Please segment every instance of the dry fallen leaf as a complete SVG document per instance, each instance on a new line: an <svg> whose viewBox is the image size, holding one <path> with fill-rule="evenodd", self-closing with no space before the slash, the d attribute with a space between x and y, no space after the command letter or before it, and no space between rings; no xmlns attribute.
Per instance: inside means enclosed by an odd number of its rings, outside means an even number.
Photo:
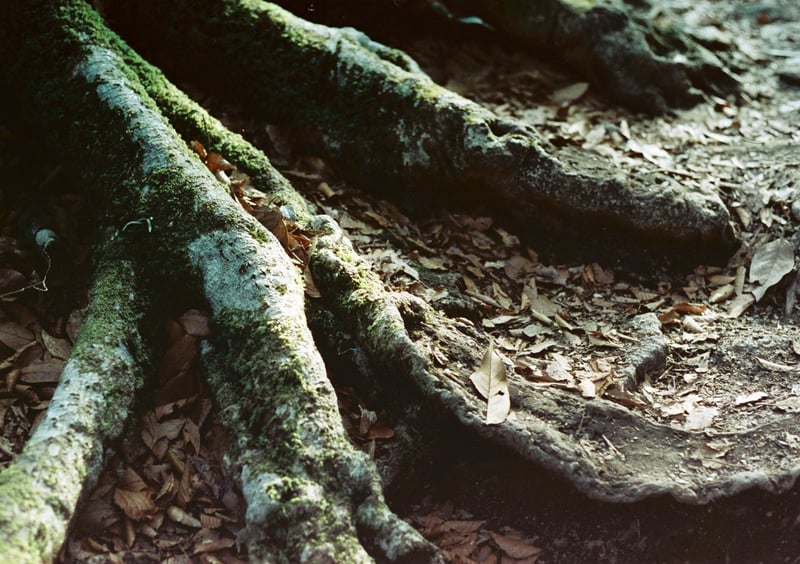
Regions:
<svg viewBox="0 0 800 564"><path fill-rule="evenodd" d="M199 529L203 527L202 523L196 518L177 506L173 505L167 508L166 513L167 517L173 521L191 527Z"/></svg>
<svg viewBox="0 0 800 564"><path fill-rule="evenodd" d="M193 538L195 546L192 554L206 554L219 551L236 545L236 539L228 537L223 537L216 531L209 528L203 528Z"/></svg>
<svg viewBox="0 0 800 564"><path fill-rule="evenodd" d="M72 347L67 340L54 337L42 329L41 334L42 343L50 354L57 359L67 360L71 351Z"/></svg>
<svg viewBox="0 0 800 564"><path fill-rule="evenodd" d="M766 392L762 391L759 391L751 393L741 395L735 398L734 405L739 406L754 403L766 398L770 396Z"/></svg>
<svg viewBox="0 0 800 564"><path fill-rule="evenodd" d="M47 361L34 362L26 366L21 369L20 379L24 382L29 384L52 383L58 382L65 364L64 360L52 359Z"/></svg>
<svg viewBox="0 0 800 564"><path fill-rule="evenodd" d="M579 378L578 381L578 388L581 394L585 398L590 399L596 397L597 393L595 384L591 379L587 378Z"/></svg>
<svg viewBox="0 0 800 564"><path fill-rule="evenodd" d="M25 327L12 321L2 321L0 324L0 342L14 350L22 348L29 343L34 340L34 333Z"/></svg>
<svg viewBox="0 0 800 564"><path fill-rule="evenodd" d="M699 406L693 409L687 414L684 429L688 431L698 431L708 428L712 423L714 418L719 414L719 410L714 407Z"/></svg>
<svg viewBox="0 0 800 564"><path fill-rule="evenodd" d="M27 282L26 277L21 273L15 270L4 268L0 268L0 294L12 293L24 287Z"/></svg>
<svg viewBox="0 0 800 564"><path fill-rule="evenodd" d="M503 423L510 413L510 397L505 366L501 358L494 350L494 345L491 343L482 361L480 368L470 376L470 380L483 398L487 400L486 424L492 424Z"/></svg>
<svg viewBox="0 0 800 564"><path fill-rule="evenodd" d="M515 255L506 260L504 266L504 273L510 278L515 281L522 281L526 280L534 273L536 266L532 261L524 257L517 255Z"/></svg>
<svg viewBox="0 0 800 564"><path fill-rule="evenodd" d="M751 263L749 281L759 284L752 292L758 302L769 288L781 281L783 277L794 269L794 247L789 241L782 239L777 239L755 250Z"/></svg>
<svg viewBox="0 0 800 564"><path fill-rule="evenodd" d="M588 91L590 85L586 82L578 82L559 89L552 93L550 97L551 101L556 104L568 104L578 99Z"/></svg>
<svg viewBox="0 0 800 564"><path fill-rule="evenodd" d="M756 360L761 367L769 371L780 372L796 372L800 370L800 366L794 366L777 363L758 357L756 357Z"/></svg>
<svg viewBox="0 0 800 564"><path fill-rule="evenodd" d="M748 293L737 295L730 303L727 314L727 317L732 318L737 318L743 314L755 301L753 294Z"/></svg>
<svg viewBox="0 0 800 564"><path fill-rule="evenodd" d="M520 559L532 557L540 553L542 549L531 544L523 539L497 533L489 531L490 536L497 546L508 556L515 559Z"/></svg>
<svg viewBox="0 0 800 564"><path fill-rule="evenodd" d="M139 521L153 514L157 509L152 500L152 492L138 474L132 468L126 468L117 485L114 492L113 499L115 504L122 509L129 518L134 520Z"/></svg>
<svg viewBox="0 0 800 564"><path fill-rule="evenodd" d="M208 316L204 313L195 309L190 309L185 312L178 320L186 334L197 337L206 337L210 335L209 322Z"/></svg>

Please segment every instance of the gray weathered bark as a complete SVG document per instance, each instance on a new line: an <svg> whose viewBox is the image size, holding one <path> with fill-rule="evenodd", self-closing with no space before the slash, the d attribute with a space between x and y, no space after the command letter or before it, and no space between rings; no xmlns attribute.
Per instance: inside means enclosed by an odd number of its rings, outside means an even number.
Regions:
<svg viewBox="0 0 800 564"><path fill-rule="evenodd" d="M149 292L136 272L136 265L127 255L127 243L117 238L97 247L95 254L96 266L90 307L71 356L65 367L58 387L44 418L22 452L0 476L0 560L7 562L37 562L53 560L65 537L69 520L82 494L89 493L99 477L108 449L107 445L120 438L133 411L137 395L143 388L146 373L153 370L149 348L140 329L148 326L144 315L149 308Z"/></svg>
<svg viewBox="0 0 800 564"><path fill-rule="evenodd" d="M664 18L662 8L653 9L648 1L589 0L376 0L368 4L355 0L323 0L312 4L303 0L279 0L279 4L299 15L328 25L351 26L390 41L405 33L425 32L456 33L491 36L519 46L540 57L554 61L591 83L593 89L615 102L635 110L651 113L662 113L672 108L692 105L708 94L725 95L733 93L739 88L737 81L714 54L698 44Z"/></svg>
<svg viewBox="0 0 800 564"><path fill-rule="evenodd" d="M738 84L715 55L693 42L678 29L659 29L649 21L649 14L632 12L621 2L614 0L548 0L533 2L514 0L452 0L445 3L465 12L475 12L500 32L537 53L559 60L588 80L592 85L615 101L638 111L661 113L671 108L691 105L703 99L704 93L722 95L734 93Z"/></svg>

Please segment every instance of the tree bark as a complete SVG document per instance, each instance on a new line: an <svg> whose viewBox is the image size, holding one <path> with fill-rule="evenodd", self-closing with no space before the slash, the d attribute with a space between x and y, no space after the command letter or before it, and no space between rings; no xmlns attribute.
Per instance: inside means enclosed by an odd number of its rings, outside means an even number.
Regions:
<svg viewBox="0 0 800 564"><path fill-rule="evenodd" d="M144 314L149 310L149 291L137 273L137 266L128 256L127 243L118 237L96 248L95 254L96 266L90 307L71 356L65 367L55 394L42 421L22 452L0 476L0 560L7 562L40 562L53 560L64 540L71 517L82 494L89 494L103 468L109 445L121 437L145 381L145 374L153 370L150 347L145 338L149 323Z"/></svg>
<svg viewBox="0 0 800 564"><path fill-rule="evenodd" d="M672 108L692 105L703 99L704 94L726 95L736 91L738 84L715 55L692 41L678 29L660 29L649 21L649 14L635 12L616 0L549 0L534 2L515 0L453 0L444 2L465 13L477 13L500 32L537 53L561 61L614 101L635 110L650 113L663 113Z"/></svg>
<svg viewBox="0 0 800 564"><path fill-rule="evenodd" d="M534 2L510 0L378 0L367 5L357 0L320 1L312 3L302 0L281 0L276 2L302 17L329 25L355 27L388 42L402 34L432 33L486 37L516 45L539 57L553 61L591 83L593 89L615 102L637 111L655 114L695 104L709 94L727 95L737 92L738 82L714 54L695 42L679 29L654 20L656 12L647 2L607 0L547 0Z"/></svg>

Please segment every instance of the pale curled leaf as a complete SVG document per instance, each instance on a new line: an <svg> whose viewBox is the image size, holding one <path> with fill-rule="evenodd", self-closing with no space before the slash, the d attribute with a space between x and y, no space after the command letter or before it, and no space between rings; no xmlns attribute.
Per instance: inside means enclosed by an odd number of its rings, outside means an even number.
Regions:
<svg viewBox="0 0 800 564"><path fill-rule="evenodd" d="M186 334L197 337L207 337L210 335L209 322L208 316L204 313L195 309L189 309L178 320L178 321Z"/></svg>
<svg viewBox="0 0 800 564"><path fill-rule="evenodd" d="M486 424L493 424L503 423L510 413L510 397L505 366L501 358L494 350L494 345L490 344L479 369L470 376L470 380L483 398L487 400Z"/></svg>
<svg viewBox="0 0 800 564"><path fill-rule="evenodd" d="M543 550L524 539L508 535L503 535L492 531L488 531L493 541L509 558L519 559L528 558L537 555Z"/></svg>
<svg viewBox="0 0 800 564"><path fill-rule="evenodd" d="M166 513L167 517L173 521L194 528L202 528L203 526L200 520L199 520L179 507L174 505L172 505L167 508Z"/></svg>
<svg viewBox="0 0 800 564"><path fill-rule="evenodd" d="M740 406L757 402L770 396L769 394L763 391L757 391L752 393L739 395L735 398L734 403L735 406Z"/></svg>
<svg viewBox="0 0 800 564"><path fill-rule="evenodd" d="M589 84L586 82L578 82L559 89L552 93L551 97L551 101L556 104L568 104L576 100L585 94L589 88Z"/></svg>
<svg viewBox="0 0 800 564"><path fill-rule="evenodd" d="M690 411L687 415L683 430L692 431L698 431L708 428L712 423L715 417L719 414L719 410L714 407L699 406Z"/></svg>
<svg viewBox="0 0 800 564"><path fill-rule="evenodd" d="M596 387L594 383L591 379L587 378L582 378L578 380L578 388L581 394L585 398L590 399L596 397L597 393Z"/></svg>
<svg viewBox="0 0 800 564"><path fill-rule="evenodd" d="M760 366L766 370L776 372L796 372L800 370L800 366L794 365L796 366L787 365L770 361L756 356L756 360Z"/></svg>
<svg viewBox="0 0 800 564"><path fill-rule="evenodd" d="M760 300L769 288L780 282L783 277L794 269L794 247L788 240L779 239L770 242L755 251L750 267L749 281L760 284L753 291L756 301Z"/></svg>

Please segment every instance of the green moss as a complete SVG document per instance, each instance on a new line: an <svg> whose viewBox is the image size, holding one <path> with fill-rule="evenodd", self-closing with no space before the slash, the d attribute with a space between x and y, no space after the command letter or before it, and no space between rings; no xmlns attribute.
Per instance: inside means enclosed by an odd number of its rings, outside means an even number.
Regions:
<svg viewBox="0 0 800 564"><path fill-rule="evenodd" d="M30 475L25 468L15 464L0 473L0 491L3 501L0 505L0 529L6 533L0 546L0 559L4 562L27 563L35 563L52 560L61 541L61 532L52 528L53 523L39 520L39 526L33 529L19 530L19 511L29 514L42 513L41 499L34 495L34 490L30 486ZM12 530L16 534L9 534Z"/></svg>
<svg viewBox="0 0 800 564"><path fill-rule="evenodd" d="M106 407L97 423L102 436L107 436L111 432L119 433L134 402L135 393L144 386L143 366L150 366L150 353L139 331L143 328L145 313L149 307L149 302L139 287L139 281L133 271L134 267L124 255L113 251L110 246L119 246L112 242L97 251L101 259L95 271L93 286L90 296L90 306L78 340L72 354L79 370L102 375L114 372L115 378L102 378L97 381L105 388L100 391L106 402Z"/></svg>
<svg viewBox="0 0 800 564"><path fill-rule="evenodd" d="M241 136L230 131L198 104L186 96L183 92L168 81L161 71L144 60L115 34L112 38L116 50L121 53L128 65L135 70L137 77L147 92L156 102L160 109L187 142L191 140L198 140L207 145L206 149L216 151L222 154L242 171L249 175L254 186L270 194L275 205L290 205L295 209L301 222L307 220L309 216L305 202L291 187L289 183L274 169L266 156L246 141ZM226 18L231 9L227 5L224 10ZM247 42L253 39L248 37Z"/></svg>

